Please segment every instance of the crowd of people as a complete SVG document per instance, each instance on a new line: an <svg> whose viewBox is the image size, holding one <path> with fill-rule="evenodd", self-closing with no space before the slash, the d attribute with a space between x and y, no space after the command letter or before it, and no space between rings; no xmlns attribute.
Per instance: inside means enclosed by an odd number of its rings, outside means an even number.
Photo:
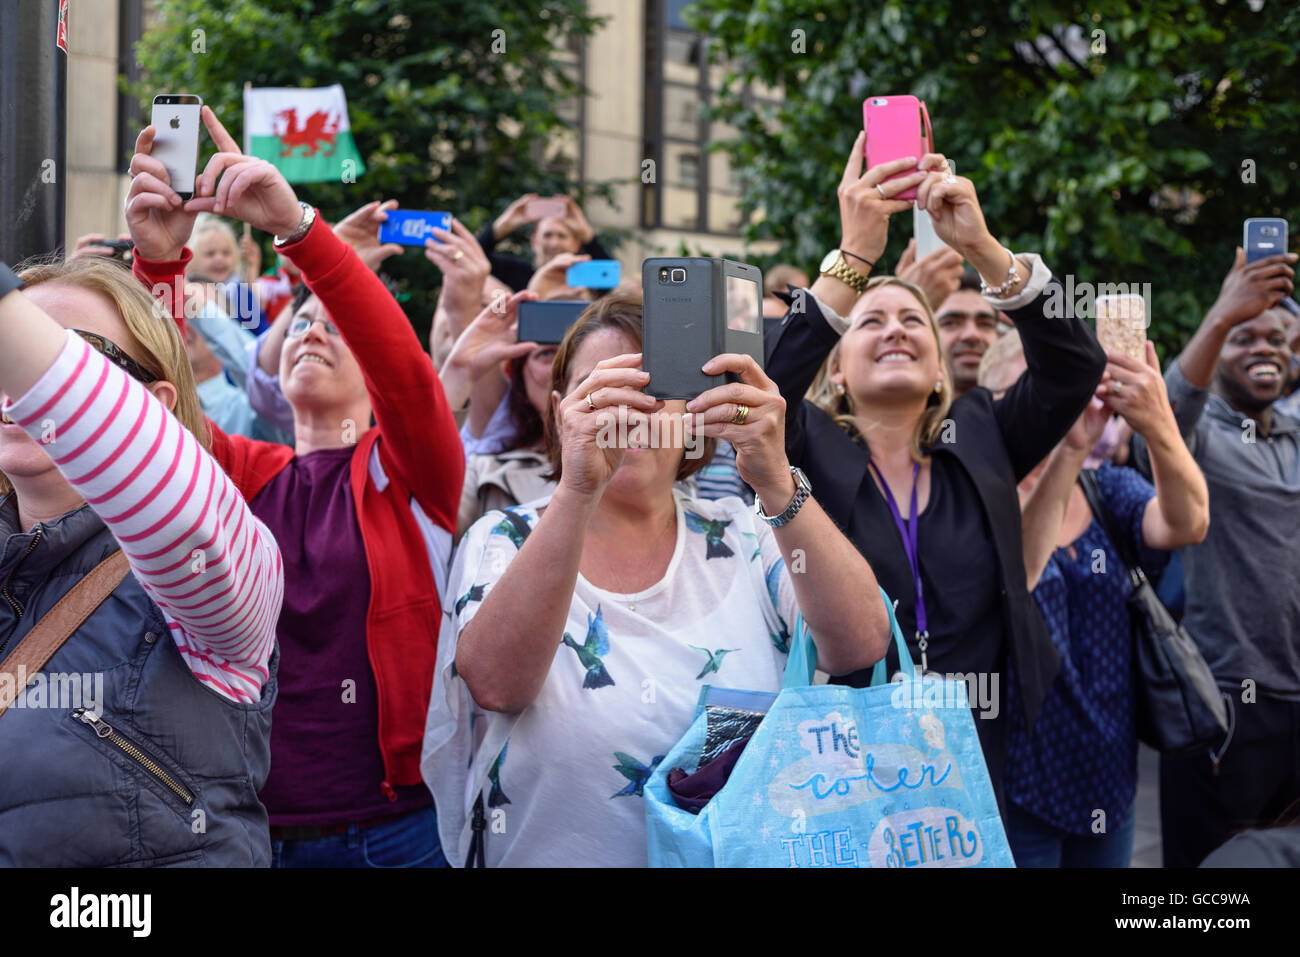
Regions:
<svg viewBox="0 0 1300 957"><path fill-rule="evenodd" d="M268 162L246 156L207 106L202 120L217 149L185 201L172 189L148 127L137 138L126 205L130 263L101 235L82 237L68 257L0 272L0 666L107 676L94 708L0 707L0 863L16 865L645 866L644 783L691 723L703 684L777 691L800 616L829 681L862 688L879 659L899 670L879 589L891 596L912 657L929 674L993 678L974 706L975 726L1015 861L1023 867L1126 867L1133 853L1137 760L1135 641L1124 555L1136 555L1150 579L1181 577L1185 621L1229 705L1230 729L1202 750L1160 756L1161 819L1166 866L1300 859L1300 362L1300 324L1278 305L1293 289L1295 253L1233 263L1194 337L1163 372L1152 344L1141 360L1102 348L1085 317L1050 312L1062 265L1004 247L985 221L976 187L938 153L864 168L860 135L837 185L841 238L813 278L793 265L769 269L763 297L766 361L722 353L703 368L732 380L687 402L648 395L640 282L605 291L566 286L569 265L610 256L573 199L519 197L476 236L456 219L422 250L443 276L426 350L379 272L402 248L376 239L395 202L371 202L331 226ZM893 216L912 210L911 189L945 247L919 259L910 244L891 276L880 266ZM519 305L548 298L589 302L558 344L517 341ZM700 445L602 441L610 418L656 435L694 435ZM531 260L496 248L529 227ZM273 237L277 263L265 272L255 232Z"/></svg>

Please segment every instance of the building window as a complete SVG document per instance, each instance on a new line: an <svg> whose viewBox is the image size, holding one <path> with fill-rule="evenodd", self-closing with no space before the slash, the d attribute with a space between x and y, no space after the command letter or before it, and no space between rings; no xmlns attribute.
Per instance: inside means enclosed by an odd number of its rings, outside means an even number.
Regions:
<svg viewBox="0 0 1300 957"><path fill-rule="evenodd" d="M734 236L738 234L739 179L723 154L709 152L709 146L727 135L725 126L707 121L704 114L721 81L722 69L709 66L705 37L688 28L681 15L689 0L646 0L645 112L644 121L645 157L654 161L657 177L643 185L642 226L667 227Z"/></svg>
<svg viewBox="0 0 1300 957"><path fill-rule="evenodd" d="M696 188L699 182L699 156L694 154L680 154L679 159L679 174L678 181L681 186Z"/></svg>

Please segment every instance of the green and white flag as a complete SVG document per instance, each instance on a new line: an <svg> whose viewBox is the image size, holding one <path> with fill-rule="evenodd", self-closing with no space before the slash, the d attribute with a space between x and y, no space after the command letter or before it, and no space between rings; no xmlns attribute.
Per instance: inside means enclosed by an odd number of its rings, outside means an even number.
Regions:
<svg viewBox="0 0 1300 957"><path fill-rule="evenodd" d="M244 88L245 153L273 162L289 182L354 182L365 169L351 134L345 95L341 84L318 88Z"/></svg>

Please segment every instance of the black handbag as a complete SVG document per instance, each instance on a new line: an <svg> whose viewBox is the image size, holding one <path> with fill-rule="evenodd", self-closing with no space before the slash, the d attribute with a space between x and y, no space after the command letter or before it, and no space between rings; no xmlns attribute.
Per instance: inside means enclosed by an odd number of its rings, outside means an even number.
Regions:
<svg viewBox="0 0 1300 957"><path fill-rule="evenodd" d="M1136 703L1136 729L1138 739L1162 753L1189 752L1218 743L1229 730L1227 697L1219 690L1210 669L1195 642L1182 626L1175 622L1144 573L1138 559L1105 504L1094 470L1083 470L1079 480L1090 507L1125 566L1133 587L1127 599L1134 630L1134 660Z"/></svg>

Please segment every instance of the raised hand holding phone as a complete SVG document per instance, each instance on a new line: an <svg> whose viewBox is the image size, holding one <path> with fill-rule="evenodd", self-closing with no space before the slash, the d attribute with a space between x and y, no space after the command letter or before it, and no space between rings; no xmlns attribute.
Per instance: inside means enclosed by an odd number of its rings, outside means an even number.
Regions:
<svg viewBox="0 0 1300 957"><path fill-rule="evenodd" d="M277 168L267 161L244 155L238 145L208 107L203 107L203 118L218 151L209 161L196 185L196 196L184 205L187 212L210 212L231 217L278 237L289 236L303 220L304 212L294 191Z"/></svg>
<svg viewBox="0 0 1300 957"><path fill-rule="evenodd" d="M390 243L382 243L376 235L389 213L397 207L399 201L392 199L381 202L372 201L355 210L332 226L335 235L353 248L363 263L373 271L377 271L384 260L401 252L403 247Z"/></svg>
<svg viewBox="0 0 1300 957"><path fill-rule="evenodd" d="M125 219L137 252L146 259L161 262L171 262L179 259L192 231L197 213L185 210L182 196L171 187L169 174L164 164L153 154L157 131L151 124L138 134L129 169L132 178L125 205ZM205 123L210 112L205 106L202 113Z"/></svg>
<svg viewBox="0 0 1300 957"><path fill-rule="evenodd" d="M875 263L886 246L889 216L910 209L911 203L898 197L902 193L920 184L925 178L924 172L906 172L917 164L917 157L905 156L864 170L863 146L865 134L859 133L845 167L837 192L841 223L841 249Z"/></svg>
<svg viewBox="0 0 1300 957"><path fill-rule="evenodd" d="M598 437L620 419L630 420L629 424L634 427L638 418L662 409L663 402L642 391L650 377L641 368L642 354L631 353L599 361L591 373L564 396L552 391L552 407L556 409L562 461L561 487L589 501L599 500L606 486L621 463L625 452L624 443L599 441Z"/></svg>

